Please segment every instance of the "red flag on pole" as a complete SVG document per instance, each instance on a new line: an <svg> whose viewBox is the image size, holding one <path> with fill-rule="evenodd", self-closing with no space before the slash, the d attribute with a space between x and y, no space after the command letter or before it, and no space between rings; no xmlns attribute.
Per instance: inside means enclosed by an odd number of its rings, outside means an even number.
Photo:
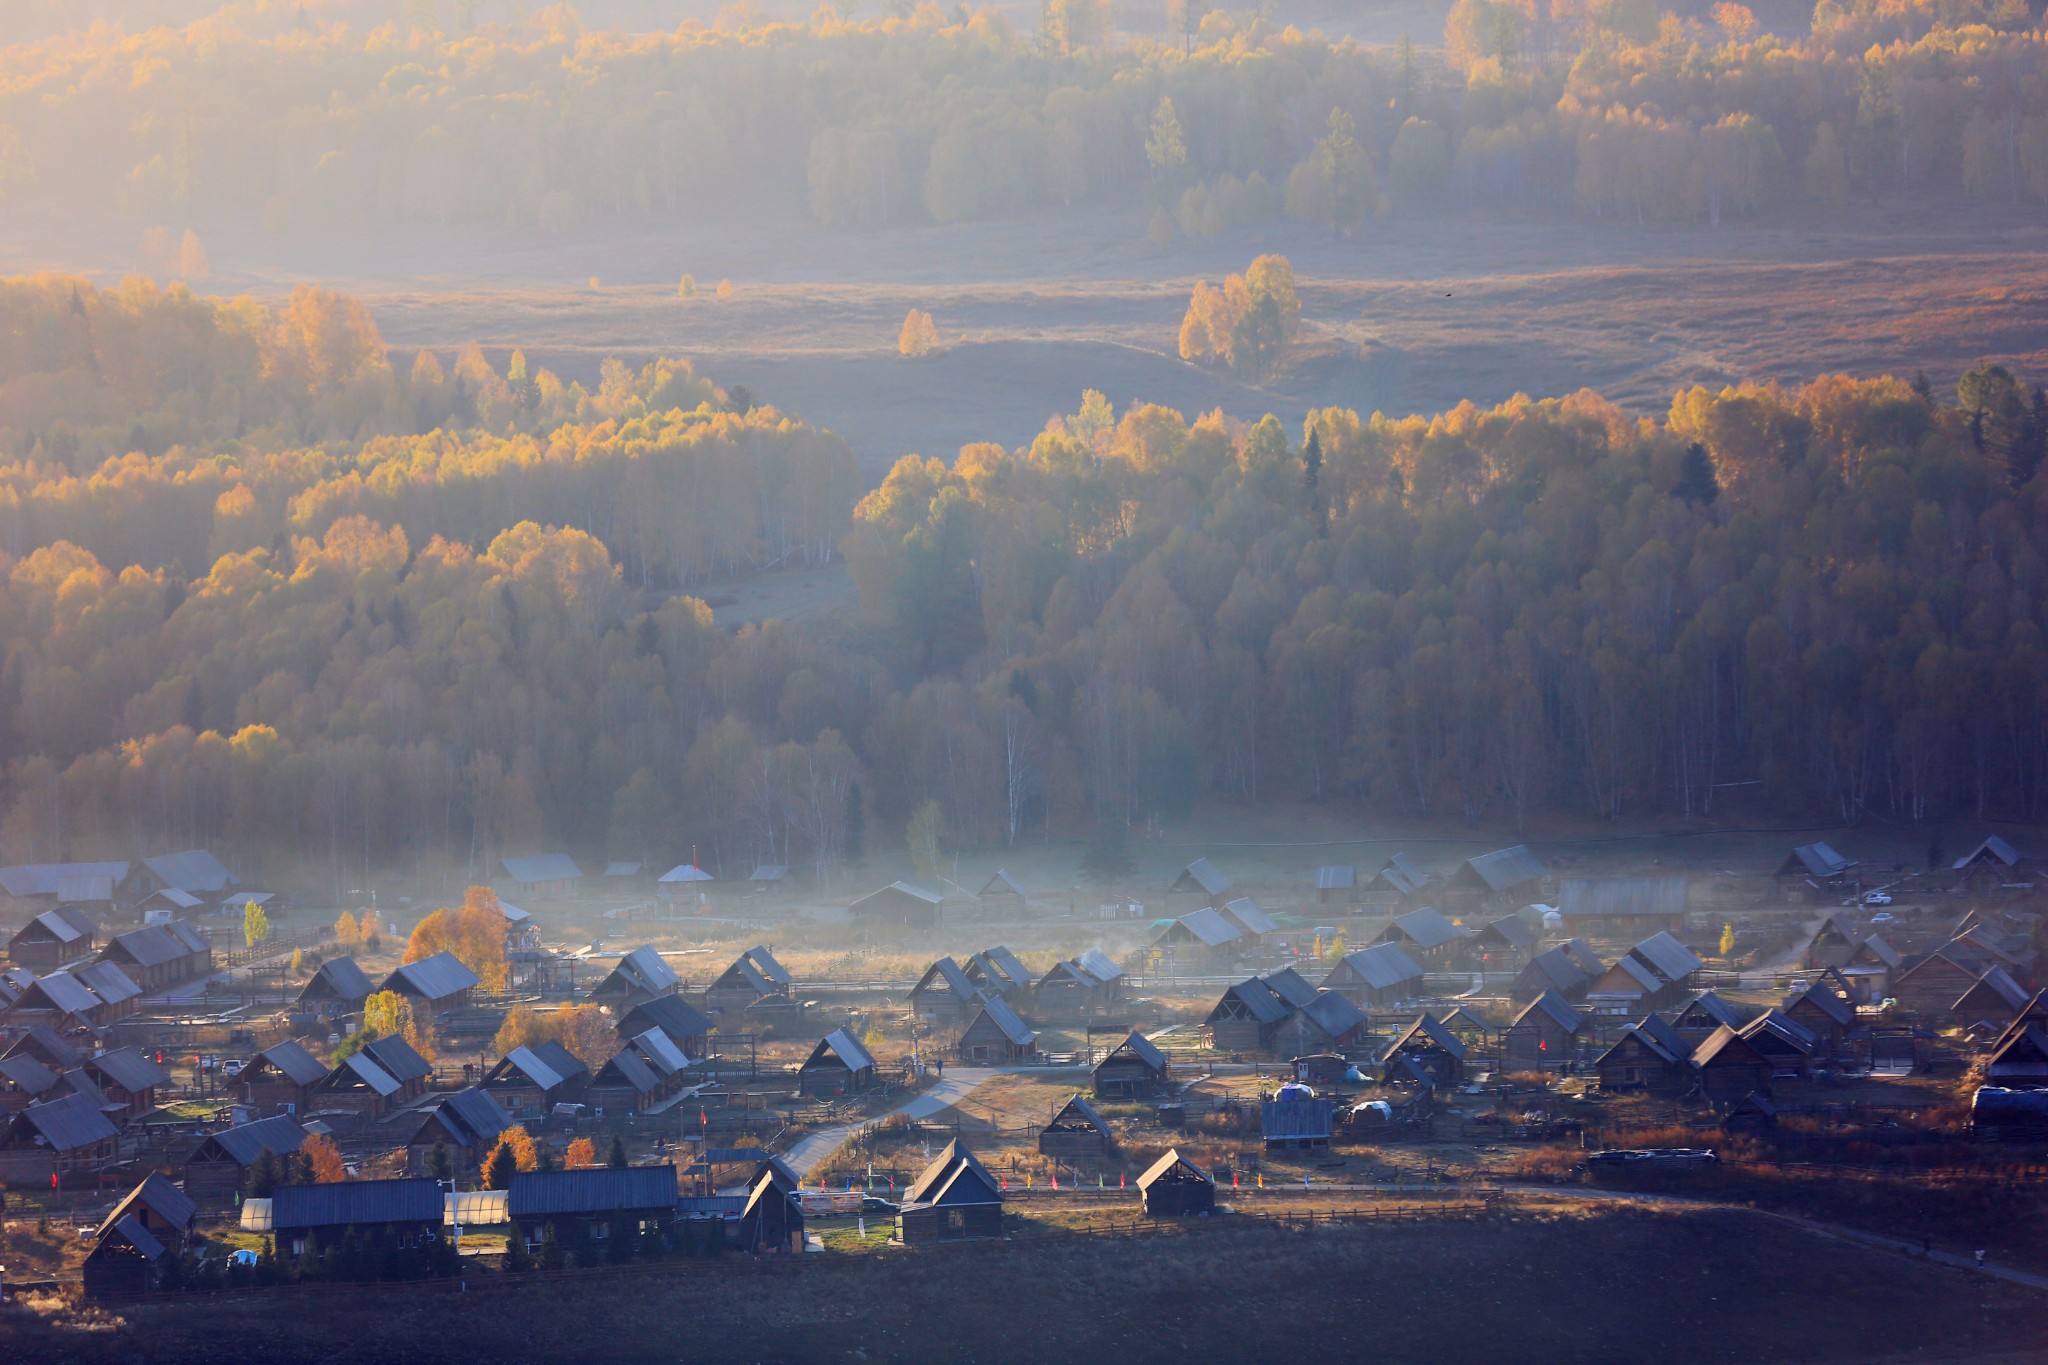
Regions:
<svg viewBox="0 0 2048 1365"><path fill-rule="evenodd" d="M1126 1188L1126 1175L1120 1172L1120 1181L1119 1186L1120 1190Z"/></svg>
<svg viewBox="0 0 2048 1365"><path fill-rule="evenodd" d="M53 1190L59 1188L59 1178L57 1172L53 1169L51 1177L51 1186Z"/></svg>
<svg viewBox="0 0 2048 1365"><path fill-rule="evenodd" d="M1052 1174L1051 1187L1055 1190L1059 1189L1056 1171Z"/></svg>
<svg viewBox="0 0 2048 1365"><path fill-rule="evenodd" d="M1233 1169L1232 1178L1232 1188L1235 1189L1239 1187L1239 1178L1237 1172Z"/></svg>

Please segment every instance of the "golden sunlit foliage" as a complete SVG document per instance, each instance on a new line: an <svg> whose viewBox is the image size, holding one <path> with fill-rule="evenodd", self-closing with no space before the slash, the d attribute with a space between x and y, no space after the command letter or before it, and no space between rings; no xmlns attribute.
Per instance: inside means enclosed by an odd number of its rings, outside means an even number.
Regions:
<svg viewBox="0 0 2048 1365"><path fill-rule="evenodd" d="M349 1179L344 1161L332 1138L325 1134L311 1134L302 1143L301 1152L311 1165L313 1183L338 1183Z"/></svg>
<svg viewBox="0 0 2048 1365"><path fill-rule="evenodd" d="M392 991L379 991L369 996L365 1002L362 1033L369 1038L400 1037L428 1060L435 1060L438 1055L432 1035L430 1023L418 1019L408 997Z"/></svg>
<svg viewBox="0 0 2048 1365"><path fill-rule="evenodd" d="M506 922L495 893L487 887L473 886L467 889L461 909L438 908L420 920L409 940L402 960L409 964L445 951L457 958L477 976L485 993L502 994L507 981Z"/></svg>
<svg viewBox="0 0 2048 1365"><path fill-rule="evenodd" d="M571 1006L539 1013L521 1004L511 1007L492 1043L492 1050L501 1056L518 1047L549 1041L559 1042L594 1074L618 1051L618 1035L603 1007L591 1005Z"/></svg>

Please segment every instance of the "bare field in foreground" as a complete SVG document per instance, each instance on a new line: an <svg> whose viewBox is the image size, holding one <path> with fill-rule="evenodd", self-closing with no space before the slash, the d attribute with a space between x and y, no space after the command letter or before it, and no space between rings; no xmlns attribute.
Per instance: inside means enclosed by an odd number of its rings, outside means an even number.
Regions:
<svg viewBox="0 0 2048 1365"><path fill-rule="evenodd" d="M438 1286L291 1291L99 1311L0 1316L0 1349L17 1358L86 1362L215 1360L227 1341L241 1358L285 1362L331 1359L341 1344L355 1361L973 1361L1261 1359L1310 1348L1321 1358L1445 1364L1513 1359L1595 1362L1844 1362L2029 1359L2048 1324L2043 1295L1843 1244L1744 1211L1658 1209L1291 1229L1225 1221L1135 1239L1046 1231L1024 1241L924 1253L889 1251L773 1266L684 1264L523 1284L481 1277L464 1296Z"/></svg>

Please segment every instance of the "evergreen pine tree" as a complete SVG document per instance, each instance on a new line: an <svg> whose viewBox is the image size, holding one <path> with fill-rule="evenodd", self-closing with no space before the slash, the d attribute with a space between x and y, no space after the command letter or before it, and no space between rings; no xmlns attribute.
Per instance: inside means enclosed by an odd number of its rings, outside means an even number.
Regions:
<svg viewBox="0 0 2048 1365"><path fill-rule="evenodd" d="M428 1154L426 1165L427 1174L438 1180L452 1179L454 1172L452 1152L444 1139L438 1139Z"/></svg>
<svg viewBox="0 0 2048 1365"><path fill-rule="evenodd" d="M608 1154L607 1165L613 1168L626 1168L629 1164L627 1152L621 1136L615 1135Z"/></svg>
<svg viewBox="0 0 2048 1365"><path fill-rule="evenodd" d="M517 1172L517 1159L510 1145L501 1143L492 1153L485 1171L485 1182L488 1189L499 1190L509 1189L511 1181Z"/></svg>
<svg viewBox="0 0 2048 1365"><path fill-rule="evenodd" d="M1710 506L1717 500L1720 490L1712 458L1705 446L1697 441L1688 445L1683 455L1679 476L1672 490L1673 495L1703 507Z"/></svg>
<svg viewBox="0 0 2048 1365"><path fill-rule="evenodd" d="M1320 480L1323 464L1318 431L1311 430L1303 450L1303 486L1308 512L1317 535L1327 534L1327 516Z"/></svg>

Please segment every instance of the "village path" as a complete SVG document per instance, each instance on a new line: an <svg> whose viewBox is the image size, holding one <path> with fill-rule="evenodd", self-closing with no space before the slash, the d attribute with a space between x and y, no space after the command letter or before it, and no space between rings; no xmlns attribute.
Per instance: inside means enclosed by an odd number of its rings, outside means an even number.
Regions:
<svg viewBox="0 0 2048 1365"><path fill-rule="evenodd" d="M1890 1251L2040 1290L2048 1290L2048 1276L1987 1262L1978 1265L1973 1254L1930 1249L1924 1242L1885 1236L1811 1218L1740 1204L1663 1194L1645 1194L1617 1191L1574 1190L1535 1185L1515 1185L1507 1188L1554 1197L1574 1198L1594 1202L1737 1208L1787 1222L1823 1236Z"/></svg>
<svg viewBox="0 0 2048 1365"><path fill-rule="evenodd" d="M807 1176L865 1126L883 1117L902 1115L912 1119L925 1118L953 1105L1001 1071L996 1068L948 1067L939 1083L884 1115L822 1129L800 1140L781 1158L798 1176Z"/></svg>

